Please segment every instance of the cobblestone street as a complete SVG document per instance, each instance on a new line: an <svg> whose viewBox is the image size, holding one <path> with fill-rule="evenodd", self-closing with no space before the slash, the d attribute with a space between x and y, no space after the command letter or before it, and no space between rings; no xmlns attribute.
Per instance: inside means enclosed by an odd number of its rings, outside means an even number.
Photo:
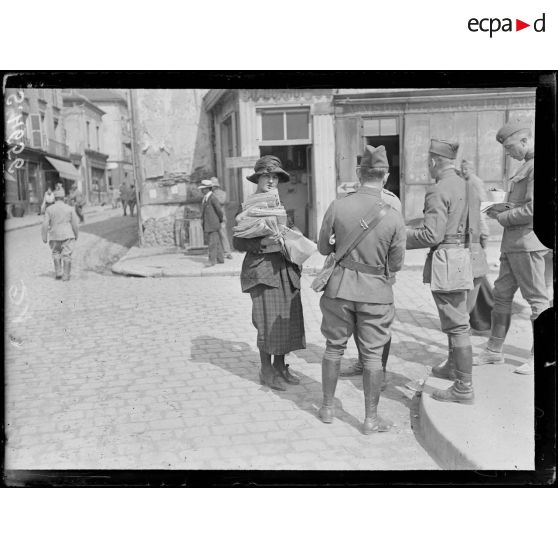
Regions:
<svg viewBox="0 0 558 558"><path fill-rule="evenodd" d="M320 332L319 296L309 288L310 277L302 277L307 346L286 359L303 378L301 386L290 386L288 392L274 392L258 384L259 360L251 318L250 297L241 293L238 277L179 278L131 278L92 271L91 252L104 244L110 254L111 237L85 233L85 226L78 244L71 282L54 281L49 250L41 243L38 228L9 232L6 238L7 279L6 372L7 431L6 466L11 469L74 468L263 469L346 469L379 470L439 468L412 431L419 404L414 392L405 387L409 381L425 378L431 364L443 358L447 347L428 287L422 284L420 269L408 269L400 274L395 288L397 312L389 367L391 381L380 402L380 412L397 424L391 433L364 437L360 432L364 411L361 379L339 380L337 392L337 418L332 425L321 424L316 414L321 398L321 358L324 342ZM528 312L521 306L510 331L519 361L527 356L530 342ZM348 367L357 351L352 343L343 364ZM486 339L475 335L473 345L480 346Z"/></svg>

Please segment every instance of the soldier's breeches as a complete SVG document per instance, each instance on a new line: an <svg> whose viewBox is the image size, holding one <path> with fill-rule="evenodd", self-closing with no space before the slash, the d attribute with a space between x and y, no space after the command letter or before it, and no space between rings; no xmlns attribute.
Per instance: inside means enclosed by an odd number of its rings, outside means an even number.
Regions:
<svg viewBox="0 0 558 558"><path fill-rule="evenodd" d="M454 337L469 336L470 327L469 322L469 314L467 310L467 291L457 291L453 292L433 292L433 297L438 310L441 324L441 328L443 332Z"/></svg>
<svg viewBox="0 0 558 558"><path fill-rule="evenodd" d="M50 240L49 243L52 253L53 259L61 259L65 261L71 261L72 254L74 249L75 239L67 239L65 240Z"/></svg>
<svg viewBox="0 0 558 558"><path fill-rule="evenodd" d="M544 251L508 253L501 254L499 275L494 284L494 311L503 314L511 314L514 295L519 288L524 299L531 305L531 320L535 320L537 316L549 307L549 302L545 277L545 258L548 251Z"/></svg>
<svg viewBox="0 0 558 558"><path fill-rule="evenodd" d="M323 316L321 330L326 340L326 350L323 358L330 360L340 360L344 354L349 338L354 335L355 339L363 365L381 368L381 362L384 345L389 341L391 335L390 330L394 317L394 304L381 304L357 302L334 298L330 298L323 295L320 301L320 306Z"/></svg>

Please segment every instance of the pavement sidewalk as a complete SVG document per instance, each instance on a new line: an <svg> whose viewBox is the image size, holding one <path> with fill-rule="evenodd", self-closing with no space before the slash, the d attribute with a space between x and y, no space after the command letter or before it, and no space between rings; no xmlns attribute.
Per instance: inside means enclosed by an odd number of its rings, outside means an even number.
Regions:
<svg viewBox="0 0 558 558"><path fill-rule="evenodd" d="M475 405L470 406L442 403L431 398L432 390L447 387L449 382L429 376L423 383L418 382L414 388L421 395L419 432L425 446L444 469L534 469L534 415L533 398L534 382L532 376L522 376L512 373L515 367L525 361L529 354L530 332L529 312L526 302L522 298L514 308L521 316L515 316L505 349L512 354L505 364L475 367L474 372L477 399ZM215 266L206 268L207 256L189 254L177 248L134 248L112 268L114 273L143 277L207 277L239 275L244 254L233 252L233 258ZM414 300L417 307L414 319L421 321L421 303L416 294L421 285L416 284L428 250L413 250L406 253L405 268L397 275L396 294L396 306L402 297ZM489 278L494 281L499 267L500 241L490 241L487 248L487 257L490 267ZM321 269L324 257L315 253L304 265L303 274L310 275ZM481 351L486 339L477 333L472 338L475 354ZM429 344L435 341L417 337L416 342ZM506 393L504 402L501 395Z"/></svg>
<svg viewBox="0 0 558 558"><path fill-rule="evenodd" d="M43 220L43 215L32 214L30 215L25 215L22 217L11 217L4 220L4 230L7 231L17 230L41 225ZM85 206L83 210L84 216L91 215L95 215L109 210L116 211L118 210L109 205L104 206Z"/></svg>
<svg viewBox="0 0 558 558"><path fill-rule="evenodd" d="M206 268L207 254L190 254L186 251L177 247L133 247L120 261L113 265L112 271L118 274L141 277L196 277L219 276L239 276L244 254L236 252L232 252L232 259L225 259L225 263ZM405 268L417 269L423 267L428 249L407 251L405 257ZM305 263L303 267L303 274L315 274L322 268L325 257L316 252ZM492 241L488 243L487 254L487 259L492 270L497 270L499 265L499 242Z"/></svg>

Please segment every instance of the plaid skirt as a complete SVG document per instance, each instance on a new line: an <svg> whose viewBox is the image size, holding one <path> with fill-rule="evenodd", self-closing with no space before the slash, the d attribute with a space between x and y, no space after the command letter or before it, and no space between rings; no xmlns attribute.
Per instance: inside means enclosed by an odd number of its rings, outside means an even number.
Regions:
<svg viewBox="0 0 558 558"><path fill-rule="evenodd" d="M266 285L260 284L252 288L249 292L252 299L252 321L257 331L257 345L259 350L274 355L283 355L306 347L302 304L300 290L293 288L289 280L286 269L282 269L280 273L281 282L278 288L270 287Z"/></svg>

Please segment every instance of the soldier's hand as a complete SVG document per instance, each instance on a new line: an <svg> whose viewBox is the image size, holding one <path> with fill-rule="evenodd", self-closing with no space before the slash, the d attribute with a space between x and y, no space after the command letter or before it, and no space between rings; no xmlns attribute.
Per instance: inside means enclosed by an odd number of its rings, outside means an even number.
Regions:
<svg viewBox="0 0 558 558"><path fill-rule="evenodd" d="M396 276L394 275L389 277L388 277L387 281L389 285L394 285L396 281Z"/></svg>
<svg viewBox="0 0 558 558"><path fill-rule="evenodd" d="M279 244L279 241L274 237L266 237L261 240L261 244L264 248L265 247L271 246Z"/></svg>

